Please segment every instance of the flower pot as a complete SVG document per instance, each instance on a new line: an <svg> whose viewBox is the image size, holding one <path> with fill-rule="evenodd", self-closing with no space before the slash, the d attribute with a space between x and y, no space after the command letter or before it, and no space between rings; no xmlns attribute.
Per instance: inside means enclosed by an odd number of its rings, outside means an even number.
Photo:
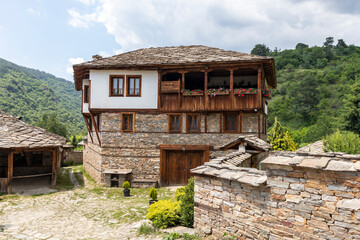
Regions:
<svg viewBox="0 0 360 240"><path fill-rule="evenodd" d="M149 200L149 206L156 202L158 202L158 200Z"/></svg>
<svg viewBox="0 0 360 240"><path fill-rule="evenodd" d="M123 191L124 197L129 197L130 195L130 189L124 189Z"/></svg>

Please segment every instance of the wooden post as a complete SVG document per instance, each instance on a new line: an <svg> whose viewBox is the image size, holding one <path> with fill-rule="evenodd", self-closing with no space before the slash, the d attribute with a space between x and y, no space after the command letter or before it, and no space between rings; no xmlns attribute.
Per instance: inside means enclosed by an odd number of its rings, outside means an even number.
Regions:
<svg viewBox="0 0 360 240"><path fill-rule="evenodd" d="M242 112L240 112L240 122L239 120L240 124L240 133L242 133Z"/></svg>
<svg viewBox="0 0 360 240"><path fill-rule="evenodd" d="M223 131L223 122L222 124L223 120L222 122L223 118L223 114L221 112L220 115L220 133L224 132Z"/></svg>
<svg viewBox="0 0 360 240"><path fill-rule="evenodd" d="M90 116L92 123L92 124L94 127L95 131L98 141L100 148L101 146L101 142L98 131L98 127L96 122L95 120L92 112L90 112ZM134 119L133 122L134 124Z"/></svg>
<svg viewBox="0 0 360 240"><path fill-rule="evenodd" d="M162 106L161 103L161 94L160 96L161 92L161 80L162 76L161 71L158 70L158 101L157 99L158 103L158 110L160 110Z"/></svg>
<svg viewBox="0 0 360 240"><path fill-rule="evenodd" d="M207 110L208 98L207 90L208 88L208 72L209 71L205 70L204 75L204 110Z"/></svg>
<svg viewBox="0 0 360 240"><path fill-rule="evenodd" d="M259 89L258 94L258 108L259 110L262 106L261 107L262 98L261 94L262 84L261 85L262 81L262 68L259 67L258 70L258 91Z"/></svg>
<svg viewBox="0 0 360 240"><path fill-rule="evenodd" d="M57 173L57 150L55 150L57 149L53 150L52 163L52 177L51 186L54 187L55 187L56 183Z"/></svg>
<svg viewBox="0 0 360 240"><path fill-rule="evenodd" d="M231 104L231 108L233 108L234 104L234 90L233 92L234 88L233 73L234 72L232 68L230 71L230 94Z"/></svg>
<svg viewBox="0 0 360 240"><path fill-rule="evenodd" d="M207 133L207 114L205 111L205 120L204 118L205 124L205 133Z"/></svg>
<svg viewBox="0 0 360 240"><path fill-rule="evenodd" d="M261 131L260 118L260 112L258 112L258 136L260 139L261 135Z"/></svg>
<svg viewBox="0 0 360 240"><path fill-rule="evenodd" d="M88 130L89 135L92 143L93 143L93 137L92 139L91 129L90 129L87 117L86 117L83 115L84 120L87 128Z"/></svg>
<svg viewBox="0 0 360 240"><path fill-rule="evenodd" d="M185 87L185 72L180 73L182 74L181 85L181 89L184 89ZM179 105L181 108L182 104L182 100L181 102L182 98L181 92L179 92Z"/></svg>
<svg viewBox="0 0 360 240"><path fill-rule="evenodd" d="M11 152L9 153L8 154L8 167L7 184L7 192L9 195L12 191L12 185L13 169L13 154L15 153Z"/></svg>

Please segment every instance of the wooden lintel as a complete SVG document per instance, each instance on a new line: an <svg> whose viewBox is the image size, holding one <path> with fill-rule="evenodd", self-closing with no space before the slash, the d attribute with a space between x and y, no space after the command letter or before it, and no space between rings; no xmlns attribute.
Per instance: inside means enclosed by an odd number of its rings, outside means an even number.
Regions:
<svg viewBox="0 0 360 240"><path fill-rule="evenodd" d="M98 125L95 120L94 117L93 113L91 112L90 111L90 115L92 123L92 124L94 127L97 139L98 139L99 146L101 147L101 141L99 135L98 129Z"/></svg>
<svg viewBox="0 0 360 240"><path fill-rule="evenodd" d="M13 169L13 154L15 153L11 152L9 153L8 154L8 165L7 182L7 192L9 195L12 191L12 185Z"/></svg>
<svg viewBox="0 0 360 240"><path fill-rule="evenodd" d="M13 153L28 152L45 151L52 151L57 148L55 147L39 147L35 148L12 148L12 151Z"/></svg>
<svg viewBox="0 0 360 240"><path fill-rule="evenodd" d="M210 149L210 145L160 145L160 149L163 150L195 150L208 150Z"/></svg>
<svg viewBox="0 0 360 240"><path fill-rule="evenodd" d="M84 116L83 115L85 123L88 130L89 135L92 143L93 143L93 140L90 127L89 128L89 124L87 118Z"/></svg>

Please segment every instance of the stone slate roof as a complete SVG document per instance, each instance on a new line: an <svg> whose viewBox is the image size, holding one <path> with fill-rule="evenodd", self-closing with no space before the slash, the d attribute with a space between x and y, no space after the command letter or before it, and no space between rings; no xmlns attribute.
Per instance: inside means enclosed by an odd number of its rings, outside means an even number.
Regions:
<svg viewBox="0 0 360 240"><path fill-rule="evenodd" d="M320 140L318 141L303 147L297 150L298 153L305 153L320 154L325 153L323 149L324 146L322 140Z"/></svg>
<svg viewBox="0 0 360 240"><path fill-rule="evenodd" d="M265 159L261 163L261 167L265 168L278 165L293 167L301 167L317 169L321 170L355 172L360 170L360 155L349 155L341 153L334 153L312 154L302 154L302 155L294 153L283 153L278 152L272 153L273 155Z"/></svg>
<svg viewBox="0 0 360 240"><path fill-rule="evenodd" d="M244 161L250 158L251 158L252 154L244 152L235 151L234 153L229 154L225 157L222 160L222 164L228 164L230 165L239 167ZM218 159L220 159L219 157Z"/></svg>
<svg viewBox="0 0 360 240"><path fill-rule="evenodd" d="M271 147L271 145L267 142L259 138L252 134L247 134L239 137L235 140L231 141L220 147L220 149L225 149L233 145L242 141L243 141L256 148L263 151L269 151Z"/></svg>
<svg viewBox="0 0 360 240"><path fill-rule="evenodd" d="M105 58L99 58L83 63L74 65L74 78L77 91L81 89L81 82L84 77L84 71L91 69L100 69L140 67L154 67L153 69L163 66L172 66L201 64L216 63L236 63L240 62L249 63L262 63L264 67L265 73L270 87L275 88L277 84L275 70L275 60L271 57L258 56L234 51L229 51L217 48L199 45L192 45L190 46L156 47L157 48L146 48L128 52Z"/></svg>
<svg viewBox="0 0 360 240"><path fill-rule="evenodd" d="M62 146L66 143L66 139L62 137L55 134L50 133L43 129L29 125L22 121L12 116L0 111L0 149L11 148L30 148L53 147L58 147Z"/></svg>

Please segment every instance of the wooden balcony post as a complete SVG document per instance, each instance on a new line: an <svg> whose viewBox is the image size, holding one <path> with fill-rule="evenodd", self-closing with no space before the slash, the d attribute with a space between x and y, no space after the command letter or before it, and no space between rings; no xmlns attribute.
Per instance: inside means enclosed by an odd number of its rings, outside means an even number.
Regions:
<svg viewBox="0 0 360 240"><path fill-rule="evenodd" d="M233 74L234 70L232 69L230 69L230 92L231 104L231 108L233 108L234 104L234 90L233 92L234 88Z"/></svg>
<svg viewBox="0 0 360 240"><path fill-rule="evenodd" d="M9 152L11 153L8 153L8 165L7 182L7 192L9 195L12 191L12 185L13 179L12 181L13 173L13 152Z"/></svg>
<svg viewBox="0 0 360 240"><path fill-rule="evenodd" d="M261 106L262 104L261 105L262 100L261 92L262 86L262 69L260 66L258 69L258 103L257 105L259 109L263 106Z"/></svg>
<svg viewBox="0 0 360 240"><path fill-rule="evenodd" d="M208 109L207 108L208 100L207 88L208 90L208 72L209 71L205 70L204 75L204 110Z"/></svg>

